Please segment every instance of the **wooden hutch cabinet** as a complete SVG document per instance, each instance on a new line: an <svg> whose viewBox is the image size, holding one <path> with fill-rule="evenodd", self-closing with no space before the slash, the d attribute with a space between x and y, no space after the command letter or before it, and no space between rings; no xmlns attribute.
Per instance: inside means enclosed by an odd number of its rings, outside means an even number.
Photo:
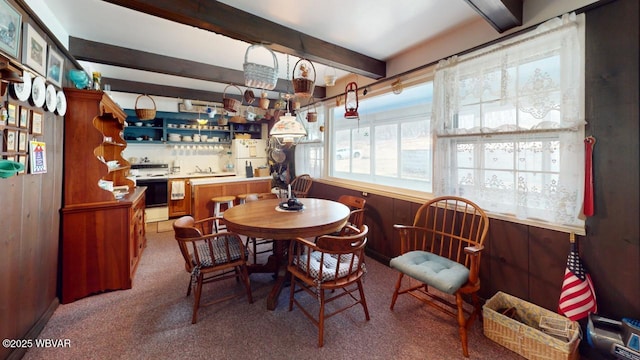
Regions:
<svg viewBox="0 0 640 360"><path fill-rule="evenodd" d="M146 244L144 211L145 207L145 187L136 187L128 177L130 165L121 155L127 144L122 137L126 114L108 95L99 91L64 88L68 106L65 118L63 196L61 246L62 265L61 286L61 303L68 303L92 294L110 290L129 289L141 254ZM128 189L124 197L118 199L105 183L111 185L116 189ZM109 168L105 162L116 160L119 166Z"/></svg>

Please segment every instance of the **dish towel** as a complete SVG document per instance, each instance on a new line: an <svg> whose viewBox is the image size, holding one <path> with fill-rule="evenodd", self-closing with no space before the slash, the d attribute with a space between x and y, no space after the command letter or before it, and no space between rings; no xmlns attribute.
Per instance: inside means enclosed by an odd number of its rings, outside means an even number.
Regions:
<svg viewBox="0 0 640 360"><path fill-rule="evenodd" d="M185 181L180 180L176 180L171 182L171 200L179 200L184 199L185 189Z"/></svg>

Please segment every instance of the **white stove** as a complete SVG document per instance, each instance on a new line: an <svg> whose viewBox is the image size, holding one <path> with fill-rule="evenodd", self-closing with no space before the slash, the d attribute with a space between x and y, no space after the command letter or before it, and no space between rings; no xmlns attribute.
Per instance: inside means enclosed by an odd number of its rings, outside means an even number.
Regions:
<svg viewBox="0 0 640 360"><path fill-rule="evenodd" d="M130 174L135 177L137 182L140 182L140 180L159 179L168 179L170 171L169 170L169 165L160 163L159 164L149 163L141 163L137 164L132 164L131 167Z"/></svg>
<svg viewBox="0 0 640 360"><path fill-rule="evenodd" d="M148 222L152 219L161 220L168 219L168 188L169 168L168 164L140 163L131 165L130 174L135 176L136 186L142 186L146 187L145 197L146 213L146 218ZM151 212L159 214L152 216Z"/></svg>

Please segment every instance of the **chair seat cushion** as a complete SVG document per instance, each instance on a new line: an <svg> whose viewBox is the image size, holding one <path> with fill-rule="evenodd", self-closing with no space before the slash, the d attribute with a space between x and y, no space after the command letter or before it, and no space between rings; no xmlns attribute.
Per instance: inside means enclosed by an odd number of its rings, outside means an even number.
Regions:
<svg viewBox="0 0 640 360"><path fill-rule="evenodd" d="M315 251L310 254L309 275L321 282L335 280L352 274L357 272L358 257L355 255L353 270L350 266L351 258L351 254L340 256L340 262L336 257L325 254L323 259L322 257L322 253L318 251ZM293 263L297 265L303 272L306 272L307 264L307 255L303 255L298 257L294 258ZM322 271L322 280L320 278L321 258L323 262ZM336 269L338 266L337 277L336 274Z"/></svg>
<svg viewBox="0 0 640 360"><path fill-rule="evenodd" d="M390 266L395 269L411 277L448 294L454 294L461 286L467 282L469 274L469 269L459 263L432 253L424 251L411 251L390 260Z"/></svg>
<svg viewBox="0 0 640 360"><path fill-rule="evenodd" d="M235 261L241 258L241 248L238 242L233 238L229 238L229 248L230 258L227 258L225 241L226 242L225 236L221 236L212 241L215 260L215 265L212 261L207 243L202 243L197 245L199 255L202 267L210 267L229 262ZM195 259L193 259L194 266L196 264Z"/></svg>

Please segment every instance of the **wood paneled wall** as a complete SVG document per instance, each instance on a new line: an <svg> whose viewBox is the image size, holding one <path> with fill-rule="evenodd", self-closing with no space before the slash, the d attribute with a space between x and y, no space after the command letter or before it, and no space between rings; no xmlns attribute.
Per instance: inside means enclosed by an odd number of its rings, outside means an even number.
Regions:
<svg viewBox="0 0 640 360"><path fill-rule="evenodd" d="M0 180L0 338L17 339L36 338L57 306L59 228L60 223L61 193L63 177L63 143L64 125L63 118L43 109L38 109L44 113L43 135L36 138L46 142L47 173L34 175L28 174L15 176ZM0 359L13 358L20 358L25 350L0 347ZM22 20L39 29L38 24L23 10L18 2L8 1L22 13ZM36 109L27 102L20 102L10 97L9 90L1 98L2 102L10 101L20 106ZM74 64L69 59L65 59L65 69ZM41 31L50 45L55 45L53 41Z"/></svg>

